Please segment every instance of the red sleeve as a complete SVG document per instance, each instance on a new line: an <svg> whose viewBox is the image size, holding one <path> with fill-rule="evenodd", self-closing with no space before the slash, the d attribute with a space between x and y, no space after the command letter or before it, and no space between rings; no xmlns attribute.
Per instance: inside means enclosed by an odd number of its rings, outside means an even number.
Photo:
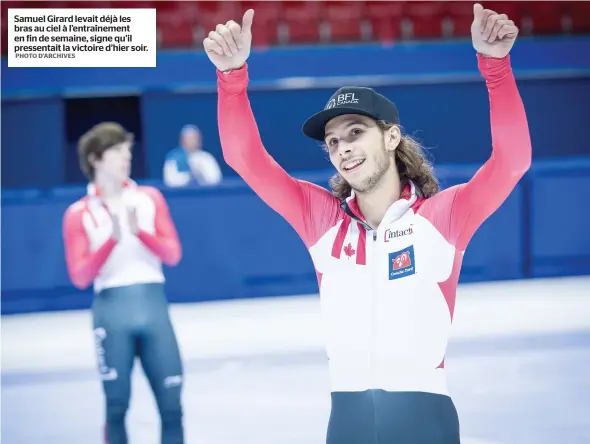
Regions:
<svg viewBox="0 0 590 444"><path fill-rule="evenodd" d="M178 264L182 256L182 249L175 226L170 215L166 201L160 191L152 187L142 187L142 190L148 194L154 202L155 206L155 235L140 229L138 233L138 237L146 247L161 259L163 263L170 266L174 266Z"/></svg>
<svg viewBox="0 0 590 444"><path fill-rule="evenodd" d="M492 145L492 153L490 157L469 182L448 189L431 198L424 209L433 219L437 219L435 224L458 250L463 251L480 225L501 206L531 165L532 149L526 113L510 64L510 56L500 59L490 58L478 54L478 67L485 80L489 96Z"/></svg>
<svg viewBox="0 0 590 444"><path fill-rule="evenodd" d="M312 246L324 233L328 228L334 225L341 212L338 199L333 196L325 189L309 182L298 180L290 176L274 159L266 150L262 142L247 94L248 76L248 65L227 75L217 70L218 86L218 126L224 159L242 178L266 204L283 217L296 231L308 247Z"/></svg>
<svg viewBox="0 0 590 444"><path fill-rule="evenodd" d="M79 203L69 207L64 216L63 223L63 233L65 252L65 256L68 273L73 284L80 289L85 289L91 284L98 274L111 253L117 242L114 238L109 238L103 245L93 252L91 252L90 243L83 226L83 206Z"/></svg>

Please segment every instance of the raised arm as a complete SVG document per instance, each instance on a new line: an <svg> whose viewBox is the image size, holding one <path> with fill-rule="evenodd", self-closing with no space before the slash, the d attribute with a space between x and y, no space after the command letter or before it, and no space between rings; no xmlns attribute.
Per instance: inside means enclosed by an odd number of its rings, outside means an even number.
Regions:
<svg viewBox="0 0 590 444"><path fill-rule="evenodd" d="M519 31L512 21L503 14L497 14L476 4L474 10L474 22L472 26L473 43L476 50L478 67L485 81L489 96L492 149L491 156L472 178L469 182L446 190L433 198L423 209L424 213L438 214L445 218L436 223L447 235L450 241L461 251L465 249L472 236L483 222L501 206L531 165L532 150L528 124L524 106L518 90L511 66L509 52ZM430 211L429 208L447 207L448 211Z"/></svg>
<svg viewBox="0 0 590 444"><path fill-rule="evenodd" d="M338 200L326 190L313 184L293 178L272 158L263 145L247 94L248 78L248 67L246 63L250 48L253 11L249 9L244 16L242 27L231 21L221 26L205 40L204 45L208 55L217 68L218 98L218 126L224 159L258 195L268 205L287 220L308 246L316 241L322 230L334 220L339 212ZM316 224L311 224L312 218Z"/></svg>
<svg viewBox="0 0 590 444"><path fill-rule="evenodd" d="M92 252L90 246L90 242L84 229L83 222L83 205L78 202L70 207L66 212L63 219L63 234L66 264L69 276L74 286L80 289L84 289L88 287L96 277L117 243L114 237L110 237L99 248Z"/></svg>
<svg viewBox="0 0 590 444"><path fill-rule="evenodd" d="M461 250L465 249L468 242L479 227L506 199L529 168L531 163L532 148L525 110L510 65L510 55L500 59L486 57L478 54L479 68L485 79L489 94L492 144L492 155L469 182L458 187L451 210L451 222L456 240L456 246Z"/></svg>
<svg viewBox="0 0 590 444"><path fill-rule="evenodd" d="M312 233L313 227L309 226L312 212L322 213L339 207L336 200L328 191L314 184L294 179L282 168L266 150L262 143L246 92L248 77L247 65L226 75L218 71L218 124L224 159L267 204L286 219L306 242L308 238L315 237Z"/></svg>

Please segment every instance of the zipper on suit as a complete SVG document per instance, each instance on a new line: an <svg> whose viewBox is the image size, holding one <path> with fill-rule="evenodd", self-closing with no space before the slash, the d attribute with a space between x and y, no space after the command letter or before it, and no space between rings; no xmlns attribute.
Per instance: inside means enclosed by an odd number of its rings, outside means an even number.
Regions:
<svg viewBox="0 0 590 444"><path fill-rule="evenodd" d="M376 322L376 303L378 291L378 278L377 269L379 252L377 246L377 229L374 229L365 222L361 220L350 211L346 211L351 218L361 224L367 232L372 232L373 242L371 256L371 260L368 265L371 267L371 289L370 293L371 313L371 341L369 345L369 358L370 374L371 390L373 401L373 417L374 421L373 426L374 435L375 437L374 444L378 444L378 441L375 392L373 388L374 384L373 356L374 354Z"/></svg>
<svg viewBox="0 0 590 444"><path fill-rule="evenodd" d="M378 282L378 273L377 275L379 253L377 241L377 229L372 230L372 234L373 242L371 256L371 284L372 288L371 297L371 332L370 355L371 385L373 404L374 433L375 439L375 444L378 444L377 406L375 396L374 356L375 352L376 336L376 321L377 305L379 289Z"/></svg>

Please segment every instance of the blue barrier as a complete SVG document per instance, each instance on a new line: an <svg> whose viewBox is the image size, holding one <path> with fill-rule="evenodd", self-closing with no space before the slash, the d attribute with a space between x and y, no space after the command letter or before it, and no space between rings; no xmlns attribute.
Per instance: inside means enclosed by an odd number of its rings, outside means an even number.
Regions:
<svg viewBox="0 0 590 444"><path fill-rule="evenodd" d="M163 190L184 246L184 257L176 268L166 268L168 294L171 301L184 302L286 295L317 292L317 283L311 259L302 242L291 227L267 206L238 178L211 189ZM590 206L579 201L590 194L590 158L567 161L537 162L498 211L487 220L473 238L465 254L460 282L467 282L590 273L590 235L586 225L590 215ZM77 186L44 191L2 192L2 278L2 314L84 308L90 306L91 292L74 289L67 278L61 234L61 221L66 207L85 192ZM478 165L438 167L437 174L444 188L469 179ZM325 171L296 175L325 187L330 173Z"/></svg>
<svg viewBox="0 0 590 444"><path fill-rule="evenodd" d="M184 94L148 92L136 100L138 109L126 108L119 102L99 106L95 103L88 103L86 113L78 106L75 112L70 111L70 102L58 98L26 101L2 101L2 187L53 187L83 181L78 165L75 138L97 121L117 119L137 134L133 170L139 178L161 178L163 163L167 152L176 144L180 128L187 122L197 123L202 128L205 147L220 161L225 176L233 176L234 172L222 160L217 124L216 93ZM392 98L399 106L402 123L407 132L418 137L429 149L437 164L460 163L482 163L490 151L489 104L484 81L477 82L381 86L379 91ZM581 156L590 154L590 148L585 144L587 105L590 94L590 77L573 79L540 79L519 81L519 87L526 109L534 147L534 158ZM250 99L264 143L280 164L289 171L326 169L330 167L329 161L316 143L304 137L300 130L302 122L312 113L320 109L333 91L328 89L255 91L250 94ZM546 128L560 128L557 132Z"/></svg>
<svg viewBox="0 0 590 444"><path fill-rule="evenodd" d="M474 60L474 52L470 39L457 41L419 42L400 43L395 45L365 44L291 47L254 50L249 62L252 75L251 88L277 90L317 87L332 88L346 78L362 76L370 84L403 84L451 82L480 79ZM179 93L193 93L210 92L215 89L214 69L202 51L160 51L157 56L157 68L65 68L8 68L5 57L1 65L3 100L36 97L43 95L65 97L136 95L149 91L163 91ZM582 55L590 53L590 36L532 38L521 37L512 51L515 71L521 76L538 78L579 75L587 76L590 69L590 59Z"/></svg>
<svg viewBox="0 0 590 444"><path fill-rule="evenodd" d="M249 95L263 140L278 162L288 171L325 169L331 165L315 143L304 137L300 130L302 122L312 113L322 108L336 87L351 83L371 85L397 103L404 128L430 147L436 164L484 162L489 152L489 104L484 82L478 71L474 51L470 41L454 42L408 43L391 46L363 45L278 49L254 52L250 60L251 83ZM217 101L214 69L202 52L160 52L157 69L65 69L53 68L23 69L2 67L2 188L51 187L84 181L78 167L75 145L79 136L91 126L103 120L118 120L137 135L133 171L137 178L161 178L165 154L176 145L180 128L188 122L201 126L206 148L221 161L221 151L217 127ZM535 158L581 156L590 154L590 148L579 142L586 139L587 99L590 95L590 58L581 56L590 53L590 36L536 39L520 39L513 52L513 65L526 108L533 140ZM234 171L221 162L222 172L233 177Z"/></svg>
<svg viewBox="0 0 590 444"><path fill-rule="evenodd" d="M548 161L539 162L531 172L530 189L530 234L531 276L535 277L586 274L590 269L590 231L589 227L590 213L590 159L575 159L568 161L563 161L556 164Z"/></svg>

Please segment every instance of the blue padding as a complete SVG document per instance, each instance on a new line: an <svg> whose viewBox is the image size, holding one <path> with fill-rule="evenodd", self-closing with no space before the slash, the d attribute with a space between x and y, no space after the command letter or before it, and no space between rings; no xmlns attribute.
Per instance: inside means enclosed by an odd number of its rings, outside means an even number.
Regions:
<svg viewBox="0 0 590 444"><path fill-rule="evenodd" d="M407 43L393 46L359 45L279 49L253 53L250 61L248 94L263 142L276 161L288 171L327 169L331 164L316 142L304 137L300 127L311 114L322 109L337 87L349 84L373 86L397 104L404 129L429 148L436 164L459 163L483 163L489 155L491 142L488 94L470 41L459 42ZM234 176L235 172L223 161L217 121L217 94L215 70L204 54L196 52L159 53L157 68L96 68L2 68L2 188L40 187L45 189L85 180L79 170L76 148L79 135L100 121L115 120L137 134L132 171L139 178L162 179L166 154L177 146L180 128L189 122L197 125L202 129L204 148L216 157L225 177ZM590 86L590 58L579 54L590 54L590 36L542 39L523 39L515 46L511 60L526 110L536 159L590 155L590 148L585 144Z"/></svg>
<svg viewBox="0 0 590 444"><path fill-rule="evenodd" d="M473 80L479 78L475 61L475 54L469 38L453 41L399 43L394 45L364 44L294 47L253 50L249 63L252 76L252 87L276 90L296 86L317 87L331 82L333 77L360 76L370 77L369 81L391 84L399 84L447 81L457 77ZM1 60L2 92L3 98L19 98L44 95L67 96L113 96L125 94L141 94L147 91L210 91L215 88L215 70L203 51L158 51L156 68L35 68L8 68L6 57ZM520 75L538 77L587 74L590 69L590 59L582 55L590 53L590 37L581 35L538 38L522 37L512 51L515 69Z"/></svg>
<svg viewBox="0 0 590 444"><path fill-rule="evenodd" d="M590 274L590 158L582 158L556 163L548 161L536 164L531 172L530 201L530 236L531 272L534 277Z"/></svg>
<svg viewBox="0 0 590 444"><path fill-rule="evenodd" d="M460 282L475 282L493 280L520 279L524 277L525 252L523 248L524 224L525 214L524 210L526 197L523 184L519 183L501 207L484 222L472 238L467 248L464 256ZM453 165L437 169L436 173L443 189L468 181L475 173L480 166L468 165Z"/></svg>
<svg viewBox="0 0 590 444"><path fill-rule="evenodd" d="M216 188L175 190L162 188L183 244L184 256L177 268L166 268L168 294L172 302L187 302L311 293L317 292L317 280L311 260L303 243L286 221L263 203L241 179L231 179ZM7 313L85 308L91 304L91 291L81 292L73 288L66 273L61 227L63 214L69 204L84 194L84 188L69 187L41 192L23 191L20 200L15 191L3 195L2 254L2 273L3 279L2 312ZM497 212L490 217L472 239L465 256L460 282L521 278L526 276L528 257L526 233L535 233L528 224L527 182L523 180ZM436 169L443 188L468 180L479 166L450 165ZM326 187L331 171L299 173L297 177ZM563 234L588 241L587 234L583 234L583 222L568 225L571 232ZM569 170L557 164L555 168L545 171L546 175L561 170L564 175L569 175ZM582 182L568 184L573 189L579 189L588 180L580 175ZM553 201L541 198L539 205L547 204L553 209ZM539 172L541 180L549 180ZM580 161L573 165L579 169ZM572 194L571 200L580 195ZM539 189L536 184L529 188ZM572 269L565 267L563 273Z"/></svg>

